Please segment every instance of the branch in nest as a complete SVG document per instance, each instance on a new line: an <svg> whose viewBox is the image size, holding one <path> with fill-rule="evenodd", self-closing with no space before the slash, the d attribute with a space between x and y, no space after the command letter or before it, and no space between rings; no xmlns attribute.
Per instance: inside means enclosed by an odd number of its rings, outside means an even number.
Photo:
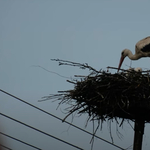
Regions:
<svg viewBox="0 0 150 150"><path fill-rule="evenodd" d="M62 60L56 59L51 59L54 61L58 61L60 65L64 65L75 66L79 67L83 69L88 69L93 72L86 76L75 76L79 78L72 81L67 80L67 82L74 84L74 88L70 90L63 91L59 91L59 93L52 96L45 97L45 99L55 99L59 100L59 105L66 104L70 106L65 109L68 114L64 119L64 120L73 113L76 112L80 115L87 113L89 117L89 121L93 120L93 121L97 120L102 122L106 120L106 119L111 120L115 119L118 124L117 118L123 118L122 122L121 122L120 126L122 126L124 120L133 120L136 118L143 118L146 122L150 122L150 86L149 73L145 74L142 72L128 71L121 68L121 73L112 74L106 71L98 71L87 64L82 64L69 61ZM108 67L108 69L119 69L114 67ZM93 131L93 135L95 134L97 130Z"/></svg>
<svg viewBox="0 0 150 150"><path fill-rule="evenodd" d="M88 63L83 64L70 61L57 59L50 59L53 61L58 61L59 63L59 65L65 65L78 67L82 69L89 69L91 72L91 70L97 73L99 73L99 71L98 71L92 67L87 64Z"/></svg>

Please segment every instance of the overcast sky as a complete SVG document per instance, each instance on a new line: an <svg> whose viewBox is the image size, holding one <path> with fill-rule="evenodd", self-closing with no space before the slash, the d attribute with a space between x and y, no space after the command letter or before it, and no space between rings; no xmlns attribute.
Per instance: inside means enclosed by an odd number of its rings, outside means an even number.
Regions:
<svg viewBox="0 0 150 150"><path fill-rule="evenodd" d="M74 86L66 82L66 79L37 67L39 65L49 70L70 78L76 75L88 74L88 71L84 71L74 67L62 66L58 66L58 63L49 59L56 58L83 63L87 63L91 66L97 69L102 69L106 70L107 66L117 67L120 59L121 51L126 48L130 49L134 52L136 42L145 37L150 35L150 1L142 0L128 0L124 1L118 0L64 0L0 0L0 88L59 117L65 118L64 110L68 105L64 105L56 110L58 102L44 101L46 102L38 102L41 97L56 93L60 90L69 90ZM5 94L0 92L0 112L26 123L48 133L80 147L86 150L90 150L91 146L90 144L91 136L53 118ZM22 125L6 118L0 115L0 129L5 133L36 146L44 150L57 150L61 149L68 150L74 150L76 149L52 138L37 132ZM134 132L131 126L126 122L123 127L119 129L123 136L121 140L116 134L116 124L115 121L111 123L114 143L124 148L132 146ZM32 148L3 136L2 137L5 145L15 150L32 150ZM118 149L98 139L95 139L93 150L115 150ZM137 61L132 61L132 67L141 67L144 69L150 69L150 61L148 57ZM149 140L150 128L149 124L146 124L145 132L143 142L143 150L150 150L150 144ZM102 131L98 130L97 135L111 142L107 121L103 126ZM80 117L75 117L73 123L82 128L86 125L87 114ZM127 57L121 67L127 69L131 62ZM86 129L92 133L92 123L89 123ZM66 120L71 121L71 117Z"/></svg>

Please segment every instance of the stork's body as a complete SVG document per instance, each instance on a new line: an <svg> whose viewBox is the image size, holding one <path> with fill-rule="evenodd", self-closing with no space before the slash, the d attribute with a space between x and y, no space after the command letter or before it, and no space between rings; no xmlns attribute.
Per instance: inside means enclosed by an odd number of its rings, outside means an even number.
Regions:
<svg viewBox="0 0 150 150"><path fill-rule="evenodd" d="M120 62L118 67L118 71L119 70L122 64L125 57L127 56L132 60L137 60L141 58L142 57L150 57L150 36L148 37L147 37L143 39L138 42L137 43L135 46L135 54L133 55L131 51L127 49L124 49L121 54Z"/></svg>

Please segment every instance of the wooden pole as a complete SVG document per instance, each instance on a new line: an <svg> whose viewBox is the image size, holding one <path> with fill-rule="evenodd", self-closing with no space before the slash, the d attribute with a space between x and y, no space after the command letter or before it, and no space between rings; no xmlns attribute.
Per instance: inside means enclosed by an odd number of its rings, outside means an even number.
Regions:
<svg viewBox="0 0 150 150"><path fill-rule="evenodd" d="M134 141L133 150L142 150L142 143L144 131L145 121L142 119L137 119L135 120L134 133Z"/></svg>

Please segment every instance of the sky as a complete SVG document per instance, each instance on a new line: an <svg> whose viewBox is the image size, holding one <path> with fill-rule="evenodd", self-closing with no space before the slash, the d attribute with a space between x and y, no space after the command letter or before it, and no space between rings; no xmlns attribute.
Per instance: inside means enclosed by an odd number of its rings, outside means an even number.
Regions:
<svg viewBox="0 0 150 150"><path fill-rule="evenodd" d="M55 72L66 77L72 78L76 75L88 75L89 72L74 67L66 66L59 66L57 62L50 59L60 59L82 63L87 63L94 68L98 70L102 69L106 70L108 66L117 67L120 59L121 51L126 48L130 49L134 54L135 48L135 44L140 40L150 35L149 30L150 21L149 17L150 11L150 1L144 0L125 0L127 1L119 0L68 0L0 0L0 84L0 89L12 94L34 105L63 119L66 115L64 109L68 107L66 103L57 109L58 101L52 102L53 101L37 102L44 96L57 93L57 91L73 89L73 85L67 82L65 78L58 76L57 74L51 73L39 67L41 66L50 71ZM70 126L23 103L1 92L0 93L0 112L23 122L66 141L87 150L92 149L90 144L91 136ZM0 116L0 131L36 146L44 150L59 150L57 149L73 150L77 149L70 146L15 122L1 115ZM123 127L118 129L122 135L121 140L117 135L117 130L115 121L111 122L113 140L115 144L123 148L132 147L134 134L133 127L133 123L124 123ZM14 150L30 150L35 149L1 135L4 144ZM74 118L72 123L92 133L92 122L85 128L87 116L86 114L82 116ZM95 138L93 150L101 149L102 150L116 150L117 148L100 140ZM137 61L132 61L132 67L140 67L144 70L150 69L150 62L149 58L144 58ZM108 122L104 122L102 130L97 130L97 135L111 142ZM150 127L147 123L145 126L145 133L143 139L143 150L150 150L150 145L149 141L150 135ZM127 57L121 67L125 69L129 68L131 62ZM68 116L67 121L71 122L72 118Z"/></svg>

